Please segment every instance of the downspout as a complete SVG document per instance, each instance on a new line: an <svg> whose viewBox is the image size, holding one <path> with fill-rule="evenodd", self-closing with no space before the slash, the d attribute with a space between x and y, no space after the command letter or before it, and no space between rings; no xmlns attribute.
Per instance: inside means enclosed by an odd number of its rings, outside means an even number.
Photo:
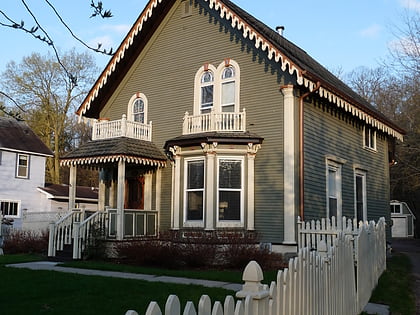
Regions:
<svg viewBox="0 0 420 315"><path fill-rule="evenodd" d="M304 99L310 95L316 92L321 86L320 81L317 81L315 88L311 91L309 91L299 97L299 215L302 221L304 218ZM307 71L303 71L302 74L303 74Z"/></svg>

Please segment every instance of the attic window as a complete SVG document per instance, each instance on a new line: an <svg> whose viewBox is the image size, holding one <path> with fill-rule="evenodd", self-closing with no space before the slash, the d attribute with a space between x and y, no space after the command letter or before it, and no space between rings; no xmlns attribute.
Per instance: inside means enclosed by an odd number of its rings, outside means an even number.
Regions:
<svg viewBox="0 0 420 315"><path fill-rule="evenodd" d="M192 15L192 0L185 0L181 2L181 18L187 17Z"/></svg>

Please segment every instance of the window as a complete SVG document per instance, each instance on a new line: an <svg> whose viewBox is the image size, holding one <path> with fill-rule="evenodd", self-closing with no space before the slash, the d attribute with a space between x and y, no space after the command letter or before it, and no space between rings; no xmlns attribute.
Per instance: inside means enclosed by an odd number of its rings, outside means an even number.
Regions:
<svg viewBox="0 0 420 315"><path fill-rule="evenodd" d="M242 200L243 190L242 192L243 185L242 160L238 159L222 158L218 160L218 222L230 222L234 221L238 222L242 222Z"/></svg>
<svg viewBox="0 0 420 315"><path fill-rule="evenodd" d="M139 98L135 100L133 104L133 112L132 117L133 115L133 121L137 122L144 123L144 103L143 99Z"/></svg>
<svg viewBox="0 0 420 315"><path fill-rule="evenodd" d="M391 209L391 214L402 214L401 205L402 204L396 203L390 205Z"/></svg>
<svg viewBox="0 0 420 315"><path fill-rule="evenodd" d="M4 200L0 201L0 209L3 216L9 216L18 217L19 215L19 206L20 202L18 201L17 201Z"/></svg>
<svg viewBox="0 0 420 315"><path fill-rule="evenodd" d="M136 94L132 96L129 102L128 107L128 112L127 116L129 120L137 122L144 124L147 123L147 100L146 96L142 93L136 93Z"/></svg>
<svg viewBox="0 0 420 315"><path fill-rule="evenodd" d="M225 112L239 112L239 84L240 72L239 65L234 61L230 59L227 59L216 67L210 64L203 65L197 72L195 78L194 115L207 114L213 110L218 113Z"/></svg>
<svg viewBox="0 0 420 315"><path fill-rule="evenodd" d="M365 126L364 131L364 147L370 149L377 151L376 150L376 130L375 132L372 128Z"/></svg>
<svg viewBox="0 0 420 315"><path fill-rule="evenodd" d="M339 221L341 218L341 209L342 205L341 194L341 165L337 163L331 161L327 161L327 217L331 218L332 216L336 217Z"/></svg>
<svg viewBox="0 0 420 315"><path fill-rule="evenodd" d="M209 69L202 74L201 79L201 93L200 112L201 114L205 114L210 112L213 106L213 102L214 82L214 76L213 74Z"/></svg>
<svg viewBox="0 0 420 315"><path fill-rule="evenodd" d="M222 73L221 94L221 112L235 112L235 69L231 66L227 66L229 67L225 67Z"/></svg>
<svg viewBox="0 0 420 315"><path fill-rule="evenodd" d="M367 215L366 192L366 172L359 170L355 170L355 217L359 223L359 221L366 221L367 219Z"/></svg>
<svg viewBox="0 0 420 315"><path fill-rule="evenodd" d="M185 217L186 221L203 221L204 207L204 159L196 160L186 160L185 175L186 180L185 195Z"/></svg>
<svg viewBox="0 0 420 315"><path fill-rule="evenodd" d="M16 177L21 178L29 178L29 155L21 154L17 154L16 176Z"/></svg>

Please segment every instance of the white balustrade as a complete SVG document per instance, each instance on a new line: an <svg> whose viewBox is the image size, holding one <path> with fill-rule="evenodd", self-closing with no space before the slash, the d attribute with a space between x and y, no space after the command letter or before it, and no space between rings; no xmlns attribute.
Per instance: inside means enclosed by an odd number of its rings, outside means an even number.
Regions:
<svg viewBox="0 0 420 315"><path fill-rule="evenodd" d="M197 115L190 115L187 111L184 116L183 129L183 134L190 134L215 131L220 132L242 132L246 131L246 114L245 109L241 112L219 112L211 111L210 113Z"/></svg>
<svg viewBox="0 0 420 315"><path fill-rule="evenodd" d="M118 120L110 121L98 121L94 123L92 133L92 140L108 139L120 137L125 137L147 141L151 141L152 135L152 121L148 124L141 123L133 121L127 120L126 115L122 115L122 119Z"/></svg>

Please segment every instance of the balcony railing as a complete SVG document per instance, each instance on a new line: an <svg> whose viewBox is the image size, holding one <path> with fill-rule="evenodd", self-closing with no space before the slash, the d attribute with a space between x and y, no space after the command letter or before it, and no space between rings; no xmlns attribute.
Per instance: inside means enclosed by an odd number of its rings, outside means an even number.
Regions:
<svg viewBox="0 0 420 315"><path fill-rule="evenodd" d="M126 115L122 115L122 119L118 120L110 121L99 121L94 123L93 127L92 136L92 140L108 139L112 138L123 137L127 137L147 141L151 141L152 133L152 122L145 124L133 121L127 120Z"/></svg>
<svg viewBox="0 0 420 315"><path fill-rule="evenodd" d="M192 134L197 133L214 131L223 132L246 131L246 114L245 109L241 112L212 112L207 114L191 115L187 112L185 114L183 124L183 134Z"/></svg>

